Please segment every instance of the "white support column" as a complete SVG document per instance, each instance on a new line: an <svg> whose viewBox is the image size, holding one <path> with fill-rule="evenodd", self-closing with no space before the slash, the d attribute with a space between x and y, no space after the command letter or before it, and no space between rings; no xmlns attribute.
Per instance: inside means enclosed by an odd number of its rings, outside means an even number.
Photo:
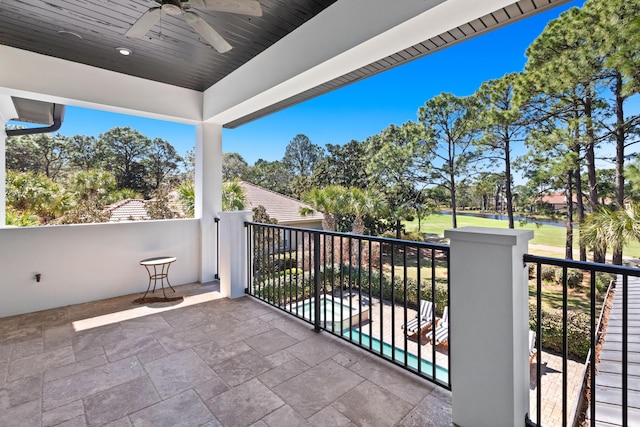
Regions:
<svg viewBox="0 0 640 427"><path fill-rule="evenodd" d="M523 426L529 409L528 300L527 271L523 259L534 232L527 230L516 230L475 227L445 230L445 237L450 239L450 352L453 423L462 427L503 427Z"/></svg>
<svg viewBox="0 0 640 427"><path fill-rule="evenodd" d="M237 298L245 295L245 290L248 278L247 273L248 262L247 249L247 238L244 223L252 220L252 211L235 211L231 212L220 212L220 290L223 295L229 298Z"/></svg>
<svg viewBox="0 0 640 427"><path fill-rule="evenodd" d="M0 113L0 228L5 227L6 223L6 131L5 133L6 122Z"/></svg>
<svg viewBox="0 0 640 427"><path fill-rule="evenodd" d="M219 268L216 264L217 260L216 233L214 219L222 209L222 127L216 124L202 123L196 126L196 148L195 153L196 159L195 182L195 217L200 219L201 227L201 257L199 281L203 283L212 281Z"/></svg>

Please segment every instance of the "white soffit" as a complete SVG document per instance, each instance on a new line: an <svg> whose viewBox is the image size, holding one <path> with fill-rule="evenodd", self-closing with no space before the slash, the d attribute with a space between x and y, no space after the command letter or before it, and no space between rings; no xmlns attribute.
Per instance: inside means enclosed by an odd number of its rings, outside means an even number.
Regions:
<svg viewBox="0 0 640 427"><path fill-rule="evenodd" d="M183 88L127 75L5 46L0 45L0 97L15 96L66 105L70 105L177 122L194 124L202 121L202 92Z"/></svg>
<svg viewBox="0 0 640 427"><path fill-rule="evenodd" d="M497 10L512 4L513 0L490 0L480 1L456 0L438 1L408 0L399 2L384 0L351 0L337 2L267 50L204 92L203 119L217 123L226 124L374 62Z"/></svg>

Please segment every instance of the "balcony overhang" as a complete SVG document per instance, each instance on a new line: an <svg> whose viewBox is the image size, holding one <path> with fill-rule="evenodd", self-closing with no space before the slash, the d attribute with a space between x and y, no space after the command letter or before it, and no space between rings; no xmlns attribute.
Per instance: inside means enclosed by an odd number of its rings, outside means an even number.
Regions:
<svg viewBox="0 0 640 427"><path fill-rule="evenodd" d="M85 107L186 123L208 122L233 127L321 94L494 28L565 2L567 0L490 0L479 2L469 2L465 0L407 0L400 3L383 0L352 0L336 2L307 22L203 92L188 89L5 46L0 46L0 96L17 96L68 105ZM47 70L45 79L41 70Z"/></svg>

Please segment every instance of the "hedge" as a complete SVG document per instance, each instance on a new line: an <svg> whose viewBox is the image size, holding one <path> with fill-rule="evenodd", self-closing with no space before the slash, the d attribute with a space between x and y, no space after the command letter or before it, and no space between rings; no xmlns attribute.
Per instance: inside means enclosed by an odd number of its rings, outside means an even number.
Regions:
<svg viewBox="0 0 640 427"><path fill-rule="evenodd" d="M341 289L346 290L350 289L368 296L370 290L373 297L380 297L380 288L382 284L382 299L388 301L394 299L396 303L401 304L405 303L405 288L403 279L396 277L392 288L391 275L383 273L381 278L380 272L376 270L371 271L345 265L337 265L322 269L320 280L323 292L329 293ZM290 269L291 274L264 275L254 278L253 289L254 294L276 304L284 305L297 301L301 298L306 298L313 294L314 275L310 272L303 272L299 269ZM441 314L448 302L448 294L446 279L437 279L435 286L435 301L437 314ZM406 301L408 306L418 307L418 284L416 280L406 279ZM431 285L431 280L421 280L420 299L433 301Z"/></svg>
<svg viewBox="0 0 640 427"><path fill-rule="evenodd" d="M590 318L587 314L576 312L569 310L567 313L567 333L568 347L567 351L569 356L584 361L586 358L590 349ZM542 347L555 352L561 353L563 349L563 320L562 311L558 310L550 312L542 309ZM531 330L535 331L537 326L537 314L536 303L529 305L529 325Z"/></svg>

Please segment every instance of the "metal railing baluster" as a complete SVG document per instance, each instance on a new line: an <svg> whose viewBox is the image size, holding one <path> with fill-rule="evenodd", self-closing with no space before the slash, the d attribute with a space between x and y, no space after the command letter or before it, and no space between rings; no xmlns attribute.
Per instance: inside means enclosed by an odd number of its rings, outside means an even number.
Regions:
<svg viewBox="0 0 640 427"><path fill-rule="evenodd" d="M247 249L249 256L248 270L249 276L248 293L313 325L314 329L334 334L401 367L448 388L447 383L435 378L435 364L429 369L424 368L426 361L422 361L422 349L411 350L406 339L404 348L395 348L401 342L395 330L402 318L409 320L407 304L417 296L418 301L424 298L422 284L422 249L430 250L435 258L434 246L448 256L448 246L434 245L374 237L357 236L339 233L247 222ZM323 293L337 294L339 284L339 295L344 302L335 311L327 305L321 306ZM409 286L410 281L409 250L416 250L417 286L415 290ZM379 317L372 315L372 298L379 298ZM362 325L366 320L363 310L369 310L369 327L364 330ZM379 336L374 337L375 323L379 325ZM435 265L433 265L432 290L435 285ZM418 337L418 346L424 345L422 338ZM294 245L297 249L294 255L291 251ZM290 262L295 262L296 268L291 268ZM349 299L344 294L345 288L349 293ZM338 327L342 323L345 333ZM359 330L354 339L356 326ZM368 260L364 255L368 249ZM313 300L319 303L308 304ZM384 269L390 265L390 271ZM402 315L396 310L402 310Z"/></svg>

